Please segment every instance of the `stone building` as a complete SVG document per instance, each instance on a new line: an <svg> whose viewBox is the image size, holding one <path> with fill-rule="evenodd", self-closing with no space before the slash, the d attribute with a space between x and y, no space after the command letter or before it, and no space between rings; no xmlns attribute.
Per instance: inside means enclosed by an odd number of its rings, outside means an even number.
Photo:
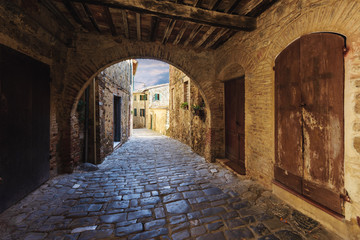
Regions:
<svg viewBox="0 0 360 240"><path fill-rule="evenodd" d="M360 239L360 74L360 2L352 0L306 0L194 1L155 1L151 4L143 4L144 1L127 1L123 4L118 1L40 1L2 0L0 4L1 83L0 136L0 177L7 181L2 185L0 196L6 196L1 211L37 187L49 178L49 148L51 157L51 165L55 165L59 173L73 172L74 166L71 142L72 129L70 120L76 111L80 98L95 76L105 68L119 61L136 58L153 58L167 62L182 70L198 87L204 99L209 126L206 133L204 157L209 161L226 157L231 158L248 176L258 181L300 211L314 218L346 239ZM235 114L226 117L226 112Z"/></svg>
<svg viewBox="0 0 360 240"><path fill-rule="evenodd" d="M101 71L93 80L79 100L76 111L72 118L72 156L75 162L88 162L97 164L101 163L108 154L112 152L116 145L124 143L130 135L131 131L131 116L130 112L131 106L131 97L133 85L133 78L135 74L137 63L135 60L127 60L115 64Z"/></svg>
<svg viewBox="0 0 360 240"><path fill-rule="evenodd" d="M133 93L133 116L134 128L146 128L151 129L158 132L162 134L166 134L166 132L169 127L169 84L161 84L142 89L137 91Z"/></svg>
<svg viewBox="0 0 360 240"><path fill-rule="evenodd" d="M133 103L132 107L133 121L133 127L134 129L141 128L145 128L146 126L146 115L149 102L148 104L148 98L146 93L140 90L141 91L134 91L133 94Z"/></svg>
<svg viewBox="0 0 360 240"><path fill-rule="evenodd" d="M206 134L209 127L209 118L207 115L207 108L198 87L195 84L187 75L175 67L170 66L169 75L170 103L169 102L170 114L170 125L168 135L173 138L177 139L188 145L197 153L203 156L205 154L206 140Z"/></svg>

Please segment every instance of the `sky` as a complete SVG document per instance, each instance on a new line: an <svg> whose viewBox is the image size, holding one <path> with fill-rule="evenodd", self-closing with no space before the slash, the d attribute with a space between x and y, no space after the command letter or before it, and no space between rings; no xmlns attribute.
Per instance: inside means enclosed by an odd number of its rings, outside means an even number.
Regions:
<svg viewBox="0 0 360 240"><path fill-rule="evenodd" d="M165 62L149 59L135 59L138 61L138 65L137 70L135 76L135 90L142 88L160 84L169 83L169 64L165 63Z"/></svg>

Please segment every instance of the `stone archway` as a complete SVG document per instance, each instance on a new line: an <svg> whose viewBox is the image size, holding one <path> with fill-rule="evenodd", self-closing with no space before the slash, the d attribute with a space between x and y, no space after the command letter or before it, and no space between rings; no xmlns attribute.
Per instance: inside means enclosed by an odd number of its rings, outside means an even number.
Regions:
<svg viewBox="0 0 360 240"><path fill-rule="evenodd" d="M68 53L68 63L65 75L64 89L61 98L64 102L57 110L57 116L61 119L59 122L59 130L60 134L59 143L60 172L71 172L73 163L71 159L70 150L71 128L70 123L71 115L75 108L77 101L87 86L99 71L117 62L133 58L148 58L160 60L168 63L180 69L190 77L199 88L209 109L210 123L206 138L206 144L210 146L204 157L211 162L220 151L221 147L218 141L223 141L221 133L222 131L221 126L223 106L222 101L218 101L219 97L219 89L223 88L222 84L214 81L215 77L215 69L211 68L213 61L213 55L209 52L198 53L194 51L190 51L172 46L166 46L153 43L133 42L129 40L125 40L120 44L116 42L111 42L98 36L87 35L78 39L76 51Z"/></svg>

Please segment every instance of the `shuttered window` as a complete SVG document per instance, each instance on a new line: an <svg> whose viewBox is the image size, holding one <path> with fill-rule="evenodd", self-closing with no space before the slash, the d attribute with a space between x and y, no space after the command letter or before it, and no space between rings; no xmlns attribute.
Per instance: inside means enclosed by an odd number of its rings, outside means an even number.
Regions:
<svg viewBox="0 0 360 240"><path fill-rule="evenodd" d="M161 100L160 99L160 94L155 94L155 101Z"/></svg>

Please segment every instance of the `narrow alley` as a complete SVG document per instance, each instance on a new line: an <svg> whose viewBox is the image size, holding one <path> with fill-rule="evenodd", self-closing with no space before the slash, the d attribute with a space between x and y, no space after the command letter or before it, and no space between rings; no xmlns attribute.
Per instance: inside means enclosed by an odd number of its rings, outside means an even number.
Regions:
<svg viewBox="0 0 360 240"><path fill-rule="evenodd" d="M315 221L292 209L251 180L236 175L216 163L208 163L201 157L191 151L190 147L175 140L146 129L136 129L130 140L106 158L97 171L77 171L71 174L57 176L47 182L24 199L7 210L0 215L0 225L1 239L126 239L240 239L292 239L338 239L325 230Z"/></svg>

